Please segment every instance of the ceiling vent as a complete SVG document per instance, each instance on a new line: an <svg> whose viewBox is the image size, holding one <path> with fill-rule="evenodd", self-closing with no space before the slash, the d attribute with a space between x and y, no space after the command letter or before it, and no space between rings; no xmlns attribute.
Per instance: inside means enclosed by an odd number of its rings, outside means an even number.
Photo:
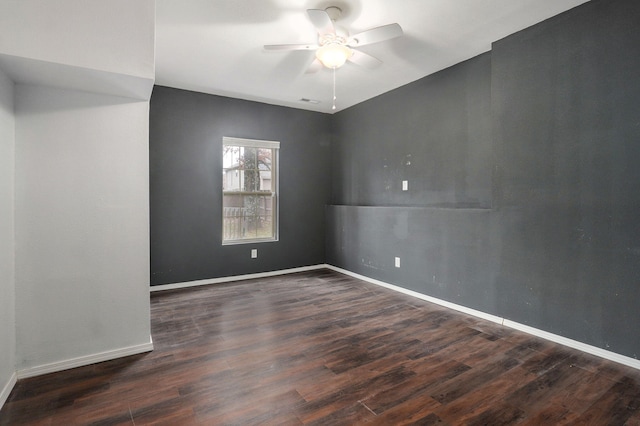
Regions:
<svg viewBox="0 0 640 426"><path fill-rule="evenodd" d="M305 98L301 98L299 101L301 102L313 104L318 104L321 102L318 100L311 99Z"/></svg>

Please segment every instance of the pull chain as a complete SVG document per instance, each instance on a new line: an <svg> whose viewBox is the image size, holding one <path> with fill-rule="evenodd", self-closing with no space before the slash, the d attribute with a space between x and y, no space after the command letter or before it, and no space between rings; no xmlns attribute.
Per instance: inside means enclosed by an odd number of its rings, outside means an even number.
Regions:
<svg viewBox="0 0 640 426"><path fill-rule="evenodd" d="M333 101L332 110L336 110L336 67L333 67Z"/></svg>

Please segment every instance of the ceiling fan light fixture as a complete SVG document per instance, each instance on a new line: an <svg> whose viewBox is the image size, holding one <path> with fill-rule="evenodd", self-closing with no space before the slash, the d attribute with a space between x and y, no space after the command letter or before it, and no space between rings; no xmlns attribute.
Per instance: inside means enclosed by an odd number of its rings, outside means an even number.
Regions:
<svg viewBox="0 0 640 426"><path fill-rule="evenodd" d="M325 67L334 69L343 66L347 60L347 59L351 57L353 53L351 49L343 44L335 43L326 43L316 50L316 57Z"/></svg>

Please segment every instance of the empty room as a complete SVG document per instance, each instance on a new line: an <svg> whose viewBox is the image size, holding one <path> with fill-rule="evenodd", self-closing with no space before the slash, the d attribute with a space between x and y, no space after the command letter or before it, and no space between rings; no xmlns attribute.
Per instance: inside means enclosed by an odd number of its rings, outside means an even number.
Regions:
<svg viewBox="0 0 640 426"><path fill-rule="evenodd" d="M637 0L58 0L0 0L0 425L356 425L360 424L523 425L639 425L640 421L640 4Z"/></svg>

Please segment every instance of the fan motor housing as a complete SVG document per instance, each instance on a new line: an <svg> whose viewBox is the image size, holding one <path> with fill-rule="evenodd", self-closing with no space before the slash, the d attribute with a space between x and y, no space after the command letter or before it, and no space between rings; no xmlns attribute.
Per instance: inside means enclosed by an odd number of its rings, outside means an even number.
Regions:
<svg viewBox="0 0 640 426"><path fill-rule="evenodd" d="M342 13L342 9L336 6L330 6L326 8L325 7L325 11L332 21L336 21L341 17Z"/></svg>

